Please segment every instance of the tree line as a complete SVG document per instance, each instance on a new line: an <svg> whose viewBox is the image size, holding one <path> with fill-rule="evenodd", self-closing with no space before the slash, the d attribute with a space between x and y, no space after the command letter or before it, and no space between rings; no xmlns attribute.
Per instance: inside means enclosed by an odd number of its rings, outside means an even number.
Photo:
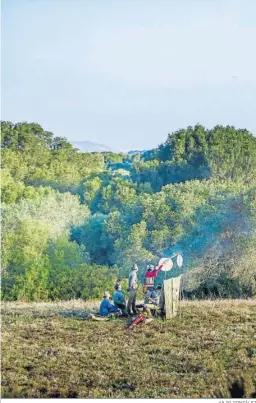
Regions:
<svg viewBox="0 0 256 403"><path fill-rule="evenodd" d="M169 134L166 142L155 149L132 155L108 153L82 153L72 147L65 138L56 137L36 123L21 123L1 122L2 134L2 284L2 298L8 300L57 300L75 298L99 298L106 288L111 289L118 278L126 278L132 263L137 262L141 268L140 277L142 282L146 263L156 263L160 257L179 251L185 258L183 282L184 292L200 295L237 296L245 295L249 287L255 294L256 274L255 246L256 190L256 139L250 132L232 127L217 126L210 130L198 125ZM174 270L173 275L179 274Z"/></svg>

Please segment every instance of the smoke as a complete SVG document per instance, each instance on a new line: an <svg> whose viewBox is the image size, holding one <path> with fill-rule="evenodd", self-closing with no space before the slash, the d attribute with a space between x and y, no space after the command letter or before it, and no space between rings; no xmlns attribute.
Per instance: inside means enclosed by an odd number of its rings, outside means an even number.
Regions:
<svg viewBox="0 0 256 403"><path fill-rule="evenodd" d="M169 256L174 253L181 253L184 259L184 263L181 271L176 268L172 271L172 277L200 267L206 274L209 268L211 272L217 275L226 270L226 267L239 258L242 252L244 241L251 240L255 232L255 224L250 209L248 207L247 198L242 195L238 197L233 196L221 201L218 199L212 200L209 209L209 204L198 209L194 217L195 225L187 231L185 235L173 246L166 250L166 255Z"/></svg>

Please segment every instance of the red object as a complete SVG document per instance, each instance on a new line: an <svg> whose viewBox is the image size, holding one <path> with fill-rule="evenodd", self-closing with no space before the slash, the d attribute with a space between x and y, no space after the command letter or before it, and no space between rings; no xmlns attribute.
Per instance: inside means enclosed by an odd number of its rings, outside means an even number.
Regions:
<svg viewBox="0 0 256 403"><path fill-rule="evenodd" d="M152 271L147 271L145 276L146 278L155 277L157 276L159 269L160 271L163 266L163 264L161 265Z"/></svg>
<svg viewBox="0 0 256 403"><path fill-rule="evenodd" d="M132 324L127 328L132 329L137 325L143 321L144 321L145 317L143 314L139 314Z"/></svg>

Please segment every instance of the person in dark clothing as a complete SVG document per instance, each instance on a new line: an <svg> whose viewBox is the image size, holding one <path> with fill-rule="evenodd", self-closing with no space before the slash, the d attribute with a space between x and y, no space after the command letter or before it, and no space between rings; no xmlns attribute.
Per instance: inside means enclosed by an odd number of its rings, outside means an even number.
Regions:
<svg viewBox="0 0 256 403"><path fill-rule="evenodd" d="M164 309L164 294L163 289L161 285L159 285L152 290L148 290L144 303L144 309L148 312L149 312L155 316L155 312L157 312L157 310L161 311L161 315L163 313Z"/></svg>
<svg viewBox="0 0 256 403"><path fill-rule="evenodd" d="M113 305L110 301L110 294L107 290L103 295L103 299L100 305L99 313L101 317L102 316L105 317L112 313L113 313L118 316L120 316L121 312L120 309Z"/></svg>
<svg viewBox="0 0 256 403"><path fill-rule="evenodd" d="M113 301L114 301L114 305L123 311L126 307L126 302L125 297L121 290L122 288L120 283L119 282L115 284L115 291L112 297Z"/></svg>
<svg viewBox="0 0 256 403"><path fill-rule="evenodd" d="M146 295L145 296L144 304L149 304L158 305L161 293L162 287L163 286L159 285L151 289L148 290Z"/></svg>
<svg viewBox="0 0 256 403"><path fill-rule="evenodd" d="M129 317L130 316L137 315L138 313L137 309L136 308L136 297L138 286L138 277L137 279L138 265L136 264L135 263L129 275L129 289L128 287L129 292L129 296L127 308Z"/></svg>

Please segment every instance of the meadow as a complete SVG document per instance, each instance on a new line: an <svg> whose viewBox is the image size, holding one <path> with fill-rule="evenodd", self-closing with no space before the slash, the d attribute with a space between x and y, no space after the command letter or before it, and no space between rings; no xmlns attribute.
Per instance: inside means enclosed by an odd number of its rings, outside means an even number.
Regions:
<svg viewBox="0 0 256 403"><path fill-rule="evenodd" d="M94 322L85 320L87 313L96 311L99 302L84 302L79 300L56 303L36 303L6 302L2 303L2 397L9 398L67 398L163 398L256 397L256 300L228 300L182 301L180 315L168 321L156 320L147 325L143 324L138 326L132 331L126 330L126 320L114 319L107 322Z"/></svg>

